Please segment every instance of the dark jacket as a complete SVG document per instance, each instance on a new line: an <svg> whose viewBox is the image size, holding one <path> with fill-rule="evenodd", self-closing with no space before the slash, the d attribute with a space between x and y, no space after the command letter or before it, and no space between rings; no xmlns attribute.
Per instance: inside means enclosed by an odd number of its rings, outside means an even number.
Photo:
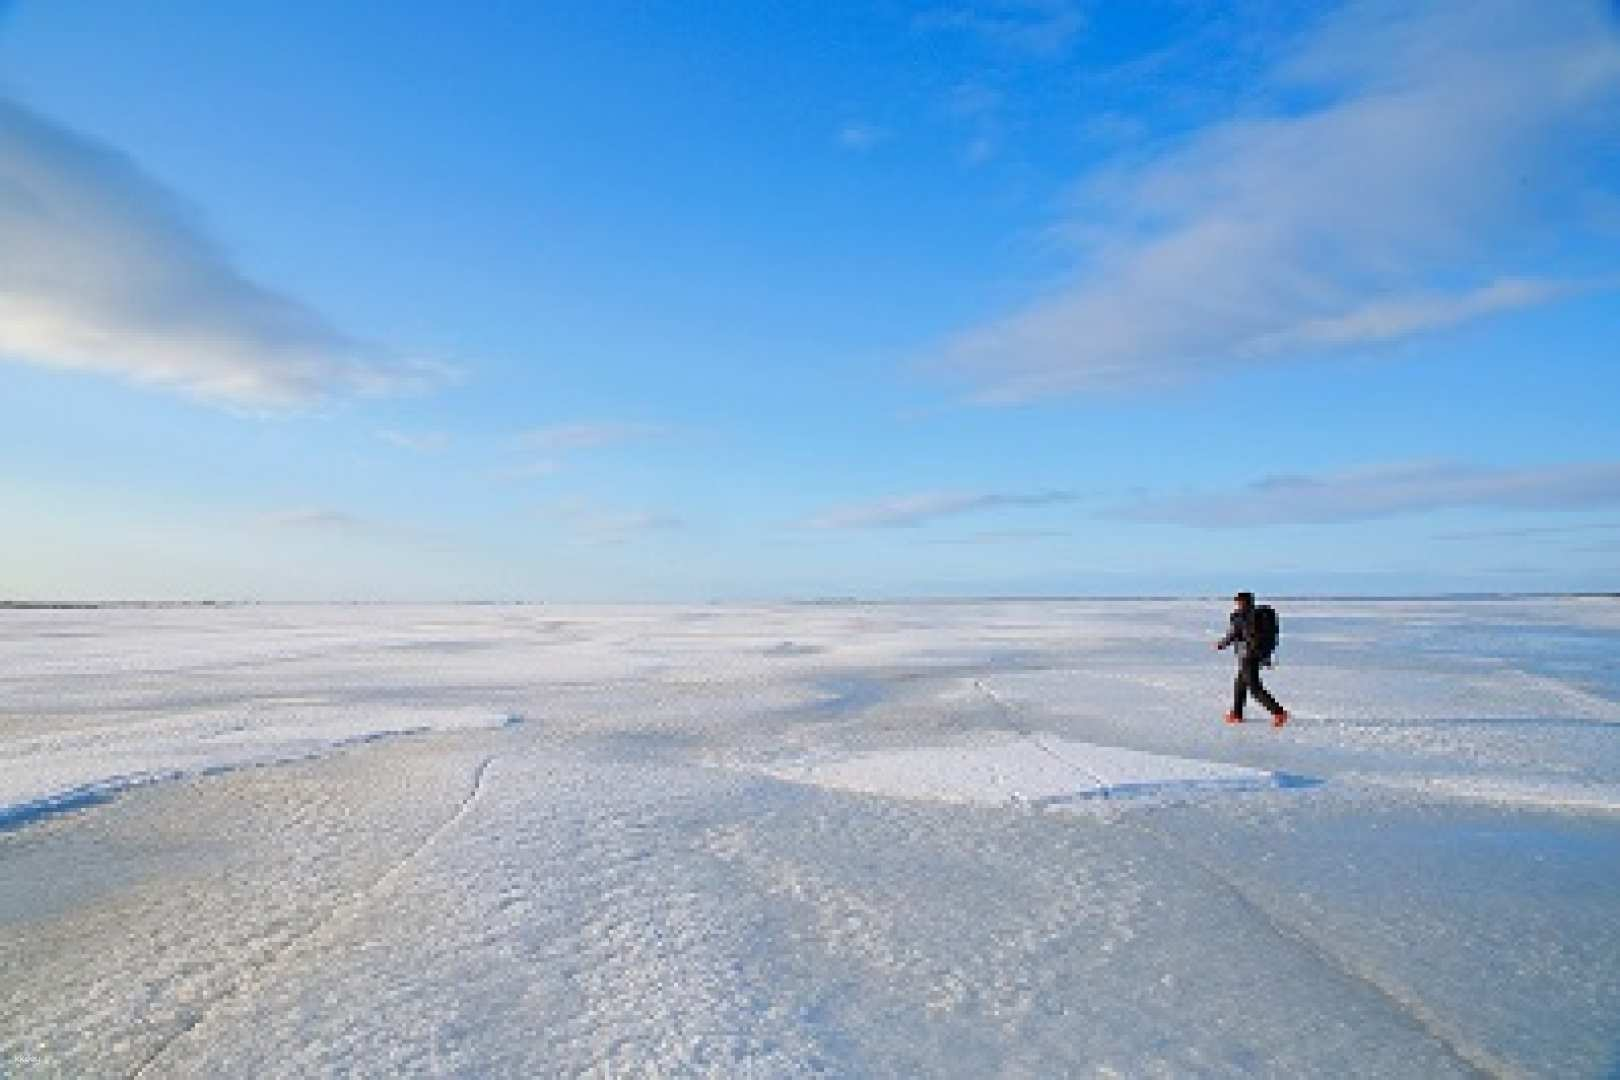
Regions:
<svg viewBox="0 0 1620 1080"><path fill-rule="evenodd" d="M1244 610L1232 612L1229 619L1229 630L1219 643L1222 649L1234 644L1238 646L1236 654L1240 662L1251 658L1266 659L1265 655L1258 650L1259 637L1257 624L1256 607L1251 606Z"/></svg>

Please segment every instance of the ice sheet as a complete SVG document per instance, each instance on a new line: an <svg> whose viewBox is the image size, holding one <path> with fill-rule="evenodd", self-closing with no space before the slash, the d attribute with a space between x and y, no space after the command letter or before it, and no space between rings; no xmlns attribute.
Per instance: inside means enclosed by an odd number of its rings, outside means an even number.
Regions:
<svg viewBox="0 0 1620 1080"><path fill-rule="evenodd" d="M1088 800L1191 797L1219 792L1250 791L1285 785L1286 779L1264 770L1067 740L1041 732L987 745L938 746L863 753L845 757L775 765L761 771L779 778L838 790L994 806L1027 806L1045 808Z"/></svg>
<svg viewBox="0 0 1620 1080"><path fill-rule="evenodd" d="M1223 725L1232 661L1209 650L1225 619L1219 602L1032 602L694 607L392 606L0 612L0 922L0 1073L19 1076L416 1075L1479 1075L1608 1076L1620 1062L1620 606L1609 600L1283 603L1284 647L1267 680L1296 716L1287 728Z"/></svg>

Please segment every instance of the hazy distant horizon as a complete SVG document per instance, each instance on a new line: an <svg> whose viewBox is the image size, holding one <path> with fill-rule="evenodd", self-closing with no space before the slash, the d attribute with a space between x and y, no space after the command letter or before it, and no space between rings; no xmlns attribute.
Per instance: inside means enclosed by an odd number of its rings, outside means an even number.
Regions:
<svg viewBox="0 0 1620 1080"><path fill-rule="evenodd" d="M1226 594L1012 594L990 595L866 597L860 596L790 597L678 600L597 600L497 599L426 600L400 599L322 599L316 600L239 598L86 600L18 599L0 600L0 609L52 610L56 609L225 607L244 606L510 606L609 607L615 606L680 607L774 605L788 606L807 605L959 605L1013 603L1117 602L1121 603L1190 602L1228 603L1230 596ZM1483 592L1352 594L1260 594L1260 601L1282 603L1439 601L1500 601L1560 599L1620 599L1620 591L1572 591L1568 592Z"/></svg>

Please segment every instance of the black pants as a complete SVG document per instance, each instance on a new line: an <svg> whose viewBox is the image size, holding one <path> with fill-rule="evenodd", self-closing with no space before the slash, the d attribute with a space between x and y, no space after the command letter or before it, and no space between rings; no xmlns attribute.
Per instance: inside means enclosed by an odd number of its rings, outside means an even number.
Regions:
<svg viewBox="0 0 1620 1080"><path fill-rule="evenodd" d="M1234 684L1233 711L1236 715L1242 716L1249 692L1252 692L1255 698L1273 714L1283 711L1282 707L1263 685L1260 675L1261 662L1258 657L1241 658Z"/></svg>

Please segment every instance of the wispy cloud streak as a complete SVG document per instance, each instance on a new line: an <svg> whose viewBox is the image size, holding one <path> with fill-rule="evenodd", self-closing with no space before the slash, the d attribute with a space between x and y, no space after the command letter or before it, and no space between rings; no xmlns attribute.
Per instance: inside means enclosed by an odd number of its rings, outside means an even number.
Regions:
<svg viewBox="0 0 1620 1080"><path fill-rule="evenodd" d="M1065 230L1079 241L1087 262L1072 282L1012 316L970 331L948 344L939 364L977 384L980 401L1011 402L1060 393L1158 384L1289 356L1388 342L1551 299L1581 283L1543 279L1509 263L1504 253L1524 249L1513 241L1584 226L1572 216L1589 174L1580 163L1601 150L1620 103L1620 27L1604 0L1456 0L1420 5L1358 0L1330 19L1263 81L1279 103L1270 114L1216 122L1155 159L1116 165L1087 178Z"/></svg>
<svg viewBox="0 0 1620 1080"><path fill-rule="evenodd" d="M1597 462L1534 467L1508 468L1442 462L1396 465L1320 476L1282 475L1268 477L1235 491L1213 494L1193 494L1143 500L1115 509L1113 517L1214 528L1231 528L1264 524L1312 524L1348 522L1458 508L1546 511L1582 511L1620 506L1620 462Z"/></svg>
<svg viewBox="0 0 1620 1080"><path fill-rule="evenodd" d="M1074 493L1053 491L1023 494L1007 493L933 492L902 496L833 508L803 522L806 527L814 529L846 529L911 528L939 519L1002 509L1043 507L1076 501Z"/></svg>
<svg viewBox="0 0 1620 1080"><path fill-rule="evenodd" d="M266 530L364 538L378 537L393 532L386 527L342 510L314 506L290 508L261 514L256 520L257 525Z"/></svg>
<svg viewBox="0 0 1620 1080"><path fill-rule="evenodd" d="M53 123L14 102L0 99L0 358L98 373L173 388L199 397L254 408L302 407L337 394L394 392L431 386L452 374L445 366L408 359L344 333L302 303L255 283L238 271L179 199L118 151Z"/></svg>

